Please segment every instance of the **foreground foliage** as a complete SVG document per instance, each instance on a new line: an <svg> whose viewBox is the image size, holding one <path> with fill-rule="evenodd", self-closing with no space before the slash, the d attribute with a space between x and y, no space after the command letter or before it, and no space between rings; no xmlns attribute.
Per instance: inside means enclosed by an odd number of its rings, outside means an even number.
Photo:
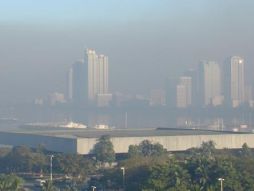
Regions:
<svg viewBox="0 0 254 191"><path fill-rule="evenodd" d="M1 174L0 177L0 191L18 191L22 190L22 186L23 180L20 178L14 175L5 175Z"/></svg>
<svg viewBox="0 0 254 191"><path fill-rule="evenodd" d="M254 185L254 155L253 150L249 148L247 144L243 144L242 149L234 150L223 149L217 151L215 143L211 141L203 143L200 148L193 148L181 153L169 153L164 149L162 145L146 140L137 145L130 145L128 155L121 156L121 160L117 160L116 166L111 166L105 167L105 163L111 164L115 159L115 155L113 147L109 136L104 136L99 139L93 150L96 159L85 157L80 155L55 153L53 161L54 173L59 173L70 178L71 182L61 189L70 191L71 190L76 191L84 189L84 182L89 190L92 186L96 186L97 190L122 190L123 186L125 191L215 191L220 190L220 183L217 178L224 178L223 187L225 191L253 191ZM49 160L48 153L41 148L37 149L31 149L22 146L11 149L0 150L0 171L8 174L22 172L49 172ZM0 175L0 191L20 190L22 183L21 179L13 175ZM56 190L57 188L50 181L44 185L43 190Z"/></svg>
<svg viewBox="0 0 254 191"><path fill-rule="evenodd" d="M130 146L128 159L119 162L118 167L109 170L105 170L102 177L92 183L109 190L111 189L116 190L123 187L120 167L124 166L126 170L125 181L125 190L150 191L215 191L220 190L220 183L217 179L221 177L225 179L223 183L224 191L252 191L254 187L254 157L253 152L245 143L242 149L233 151L225 149L216 151L215 144L211 141L203 143L200 148L194 148L182 153L177 153L173 155L166 154L163 152L152 152L155 147L150 145L153 143L145 141L145 144L141 144L137 146ZM141 148L144 147L141 145L147 145L150 150L143 153Z"/></svg>

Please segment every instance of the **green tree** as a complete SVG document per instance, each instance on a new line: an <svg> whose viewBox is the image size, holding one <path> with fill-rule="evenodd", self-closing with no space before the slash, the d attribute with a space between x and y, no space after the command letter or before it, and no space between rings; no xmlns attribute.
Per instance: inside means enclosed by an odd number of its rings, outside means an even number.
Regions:
<svg viewBox="0 0 254 191"><path fill-rule="evenodd" d="M18 191L22 189L23 180L20 178L14 175L5 175L1 174L0 177L0 191Z"/></svg>
<svg viewBox="0 0 254 191"><path fill-rule="evenodd" d="M153 144L152 142L148 140L144 140L138 145L130 145L129 148L128 152L128 156L131 157L139 155L147 157L154 156L160 156L166 153L167 152L166 149L164 149L162 145L158 143Z"/></svg>
<svg viewBox="0 0 254 191"><path fill-rule="evenodd" d="M139 146L142 154L145 156L158 156L164 154L166 151L161 144L157 143L153 144L148 140L145 140L141 142Z"/></svg>
<svg viewBox="0 0 254 191"><path fill-rule="evenodd" d="M96 158L97 161L102 163L103 164L107 163L112 164L115 160L115 154L114 150L113 145L110 139L110 136L106 135L104 135L99 138L97 143L94 145L93 152L95 154Z"/></svg>
<svg viewBox="0 0 254 191"><path fill-rule="evenodd" d="M14 147L8 154L1 159L1 161L0 168L1 168L3 172L8 172L6 173L13 172L29 172L33 171L36 172L40 172L41 170L46 168L47 164L47 157L43 153L39 153L35 152L31 149L25 146L17 146L19 147Z"/></svg>
<svg viewBox="0 0 254 191"><path fill-rule="evenodd" d="M87 159L83 156L74 154L56 154L54 160L54 169L55 169L59 172L72 177L74 178L77 177L82 181L86 178L87 175L94 172L95 168L95 166L94 161Z"/></svg>
<svg viewBox="0 0 254 191"><path fill-rule="evenodd" d="M58 189L53 185L52 181L48 180L43 184L42 191L57 191Z"/></svg>
<svg viewBox="0 0 254 191"><path fill-rule="evenodd" d="M244 157L249 157L253 156L253 154L251 148L248 148L250 147L246 144L248 143L244 143L242 146L242 149L240 151L240 155Z"/></svg>
<svg viewBox="0 0 254 191"><path fill-rule="evenodd" d="M143 190L149 190L149 189L157 191L169 190L170 191L187 191L190 181L190 177L188 173L176 160L172 159L167 163L162 165L161 164L150 167L149 174L149 176L145 184L144 183L145 186Z"/></svg>
<svg viewBox="0 0 254 191"><path fill-rule="evenodd" d="M141 153L139 147L140 146L134 145L130 145L128 151L128 157L131 157L129 158L134 157L140 155L141 155Z"/></svg>
<svg viewBox="0 0 254 191"><path fill-rule="evenodd" d="M200 150L201 154L209 158L213 157L216 149L215 146L215 142L213 141L209 141L207 142L203 142L201 145Z"/></svg>

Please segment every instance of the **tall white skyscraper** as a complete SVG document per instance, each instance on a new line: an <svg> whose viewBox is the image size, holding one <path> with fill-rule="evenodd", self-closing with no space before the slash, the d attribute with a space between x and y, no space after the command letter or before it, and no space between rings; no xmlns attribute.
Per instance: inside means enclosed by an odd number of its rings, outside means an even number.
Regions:
<svg viewBox="0 0 254 191"><path fill-rule="evenodd" d="M107 94L108 92L108 57L103 55L99 55L98 64L98 94Z"/></svg>
<svg viewBox="0 0 254 191"><path fill-rule="evenodd" d="M95 51L91 49L87 49L85 55L84 60L78 61L73 64L68 73L68 85L67 94L70 101L75 104L80 104L82 105L90 103L94 103L99 100L101 105L107 105L107 104L112 96L108 94L108 57L103 55L97 55Z"/></svg>
<svg viewBox="0 0 254 191"><path fill-rule="evenodd" d="M182 78L181 76L178 84L176 90L177 107L180 108L185 108L191 105L192 103L192 79L191 77L183 76Z"/></svg>
<svg viewBox="0 0 254 191"><path fill-rule="evenodd" d="M235 107L236 107L243 103L245 99L244 92L245 94L245 90L244 73L244 62L243 58L236 56L232 56L234 57L231 57L231 96L232 106Z"/></svg>
<svg viewBox="0 0 254 191"><path fill-rule="evenodd" d="M244 66L244 59L238 56L233 56L228 59L225 64L224 69L224 74L223 78L224 82L224 93L227 103L234 107L237 107L244 103L245 99L245 85Z"/></svg>
<svg viewBox="0 0 254 191"><path fill-rule="evenodd" d="M201 104L205 106L210 105L216 106L222 104L223 98L221 92L221 73L220 68L218 63L213 61L201 61L199 67L200 92L201 98L202 103Z"/></svg>
<svg viewBox="0 0 254 191"><path fill-rule="evenodd" d="M94 50L88 49L87 49L85 57L85 65L87 62L88 74L88 100L91 102L95 101L97 95L108 94L108 57L104 55L100 55L98 56Z"/></svg>

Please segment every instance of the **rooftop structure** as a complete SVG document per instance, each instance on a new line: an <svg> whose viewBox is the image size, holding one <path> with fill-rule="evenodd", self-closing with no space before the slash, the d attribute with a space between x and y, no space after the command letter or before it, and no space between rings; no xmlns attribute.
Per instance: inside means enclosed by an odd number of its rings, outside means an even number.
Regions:
<svg viewBox="0 0 254 191"><path fill-rule="evenodd" d="M195 147L199 147L203 142L213 140L216 144L216 148L225 148L234 149L241 148L244 143L246 143L252 148L254 148L254 134L250 133L231 132L219 131L214 131L186 129L179 129L160 128L156 129L87 129L53 130L34 130L14 132L0 132L0 144L17 146L20 145L26 145L30 147L37 147L38 145L42 145L47 149L51 151L58 152L81 154L90 154L99 137L103 135L109 135L114 146L115 153L127 153L129 145L136 145L145 140L149 140L154 143L160 143L169 151L183 151Z"/></svg>

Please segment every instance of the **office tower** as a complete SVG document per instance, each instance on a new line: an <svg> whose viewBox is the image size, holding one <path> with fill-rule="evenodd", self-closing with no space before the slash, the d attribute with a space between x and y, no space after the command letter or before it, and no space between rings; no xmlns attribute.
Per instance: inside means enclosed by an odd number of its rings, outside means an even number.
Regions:
<svg viewBox="0 0 254 191"><path fill-rule="evenodd" d="M99 97L100 99L109 100L109 97L112 97L112 95L108 93L108 57L104 55L100 55L98 56L94 50L88 49L87 50L85 56L85 63L87 67L88 73L88 100L90 103L94 103Z"/></svg>
<svg viewBox="0 0 254 191"><path fill-rule="evenodd" d="M72 67L71 67L68 72L67 77L67 90L66 94L67 100L68 102L72 102L73 96L73 71Z"/></svg>
<svg viewBox="0 0 254 191"><path fill-rule="evenodd" d="M245 89L244 70L244 59L238 56L233 56L226 61L224 68L224 77L223 75L224 81L224 91L226 102L227 103L231 105L233 107L237 107L244 103L245 95L244 97Z"/></svg>
<svg viewBox="0 0 254 191"><path fill-rule="evenodd" d="M83 61L76 61L72 66L69 71L68 74L68 95L69 101L70 101L75 104L83 104L87 103L87 69Z"/></svg>
<svg viewBox="0 0 254 191"><path fill-rule="evenodd" d="M178 83L176 78L168 78L166 81L165 86L166 100L166 104L168 107L175 108L176 106L176 89L177 83Z"/></svg>
<svg viewBox="0 0 254 191"><path fill-rule="evenodd" d="M198 79L197 70L192 69L188 69L188 70L184 72L184 76L189 77L191 77L192 81L192 101L191 99L192 106L197 106L200 100L200 96L198 92L198 86L199 88Z"/></svg>
<svg viewBox="0 0 254 191"><path fill-rule="evenodd" d="M112 95L108 93L108 57L103 55L98 56L94 50L88 49L87 48L85 56L84 61L78 61L73 64L68 73L68 88L67 92L68 98L72 103L81 104L94 104L99 101L99 105L107 105L112 98Z"/></svg>
<svg viewBox="0 0 254 191"><path fill-rule="evenodd" d="M176 101L177 99L176 104L177 108L186 108L188 106L187 102L187 98L186 87L183 85L178 84L176 87L176 99L177 97Z"/></svg>
<svg viewBox="0 0 254 191"><path fill-rule="evenodd" d="M90 49L87 49L85 56L85 59L84 59L86 67L87 67L88 71L88 97L89 101L94 100L97 93L98 79L98 57L95 51Z"/></svg>
<svg viewBox="0 0 254 191"><path fill-rule="evenodd" d="M178 86L177 84L176 91L177 107L180 108L184 108L189 107L192 103L191 104L192 96L192 77L182 76L179 81Z"/></svg>
<svg viewBox="0 0 254 191"><path fill-rule="evenodd" d="M103 55L99 55L98 64L98 73L99 71L98 78L98 94L107 94L108 92L108 57Z"/></svg>
<svg viewBox="0 0 254 191"><path fill-rule="evenodd" d="M223 97L221 93L221 73L220 68L218 63L213 61L201 61L199 65L199 83L200 87L199 88L200 92L199 92L201 104L203 106L213 105L214 106L221 105L223 100Z"/></svg>
<svg viewBox="0 0 254 191"><path fill-rule="evenodd" d="M152 89L150 92L150 98L149 102L150 106L165 106L166 104L165 91L161 89Z"/></svg>
<svg viewBox="0 0 254 191"><path fill-rule="evenodd" d="M245 88L245 101L246 103L250 103L253 99L253 93L252 86L250 85L246 85Z"/></svg>

